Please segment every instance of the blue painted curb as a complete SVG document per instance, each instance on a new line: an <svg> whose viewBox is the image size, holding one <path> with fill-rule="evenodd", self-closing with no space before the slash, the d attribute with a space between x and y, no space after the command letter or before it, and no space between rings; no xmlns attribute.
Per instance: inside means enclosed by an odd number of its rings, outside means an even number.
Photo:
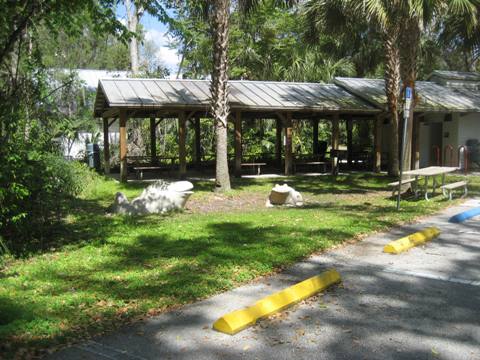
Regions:
<svg viewBox="0 0 480 360"><path fill-rule="evenodd" d="M454 223L460 223L475 216L480 215L480 207L476 208L474 208L470 210L460 213L454 216L449 219L449 222Z"/></svg>

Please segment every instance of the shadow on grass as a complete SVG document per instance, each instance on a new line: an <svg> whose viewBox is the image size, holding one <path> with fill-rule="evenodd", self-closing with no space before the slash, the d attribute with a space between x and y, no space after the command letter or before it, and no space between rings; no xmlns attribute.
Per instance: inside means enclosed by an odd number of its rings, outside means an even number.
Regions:
<svg viewBox="0 0 480 360"><path fill-rule="evenodd" d="M232 181L232 187L237 190L248 190L250 186L261 184L268 185L272 187L276 184L281 184L286 183L293 187L300 192L310 193L315 195L328 194L363 194L372 191L382 190L386 188L386 184L390 181L387 176L369 173L353 173L349 174L334 176L330 175L318 176L293 176L285 178L249 179L236 179Z"/></svg>
<svg viewBox="0 0 480 360"><path fill-rule="evenodd" d="M308 208L264 211L252 214L255 218L237 214L227 218L222 214L212 214L198 219L190 214L181 215L178 219L158 224L165 219L155 216L132 218L118 216L108 217L105 213L111 189L107 189L98 199L74 200L68 210L75 213L75 221L66 220L54 235L55 246L71 246L90 245L88 257L74 258L58 267L54 260L38 267L33 275L25 276L33 282L26 281L18 287L19 294L29 294L14 301L8 297L0 297L0 309L14 314L4 326L11 329L5 337L17 345L30 347L51 345L64 340L97 333L136 315L147 313L149 309L162 309L203 298L292 263L312 253L335 245L360 233L389 227L401 218L392 216L397 213L390 202L370 203L350 203L346 201L313 204ZM310 178L293 178L291 184L300 190L320 195L331 192L357 194L382 189L388 178L369 174L357 174L352 177L340 177L332 184L328 177ZM25 333L40 319L51 321L58 333L51 335L43 333L25 337ZM276 179L253 181L243 179L234 185L241 191L276 183ZM404 209L403 216L422 215L422 208L414 203ZM141 191L145 184L126 184L114 190ZM116 305L107 309L95 304L105 300L113 301ZM129 311L118 314L120 306L128 307ZM62 304L67 293L72 304ZM30 298L42 299L43 304L34 303ZM35 288L35 281L49 286ZM295 222L297 218L309 220L299 224ZM60 324L69 324L60 331Z"/></svg>

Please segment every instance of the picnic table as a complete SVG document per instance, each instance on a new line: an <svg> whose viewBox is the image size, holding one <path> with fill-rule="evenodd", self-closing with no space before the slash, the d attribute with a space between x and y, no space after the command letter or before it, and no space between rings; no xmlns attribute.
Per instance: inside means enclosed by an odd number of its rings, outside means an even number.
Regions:
<svg viewBox="0 0 480 360"><path fill-rule="evenodd" d="M254 172L254 174L260 175L261 169L262 166L266 166L268 164L261 162L252 162L248 163L241 163L241 167L252 167Z"/></svg>
<svg viewBox="0 0 480 360"><path fill-rule="evenodd" d="M423 189L425 198L428 202L429 198L428 195L428 181L431 176L433 178L432 191L432 195L434 194L438 186L437 180L437 176L442 176L441 183L441 187L445 186L445 174L453 172L459 169L455 167L430 166L430 167L406 171L402 174L407 175L414 176L417 184L418 184L418 177L424 177L424 182Z"/></svg>

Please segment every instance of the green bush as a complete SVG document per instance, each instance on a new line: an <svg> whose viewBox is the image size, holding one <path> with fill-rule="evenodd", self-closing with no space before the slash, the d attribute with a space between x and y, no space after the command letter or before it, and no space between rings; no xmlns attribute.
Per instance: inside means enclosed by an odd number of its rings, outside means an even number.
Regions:
<svg viewBox="0 0 480 360"><path fill-rule="evenodd" d="M38 250L45 245L44 239L48 236L52 225L61 221L66 201L79 194L97 176L86 165L78 162L65 160L54 152L49 152L30 150L23 146L15 146L15 149L10 148L7 153L0 154L2 162L2 170L0 174L0 234L3 238L3 245L13 253L18 254L28 251Z"/></svg>

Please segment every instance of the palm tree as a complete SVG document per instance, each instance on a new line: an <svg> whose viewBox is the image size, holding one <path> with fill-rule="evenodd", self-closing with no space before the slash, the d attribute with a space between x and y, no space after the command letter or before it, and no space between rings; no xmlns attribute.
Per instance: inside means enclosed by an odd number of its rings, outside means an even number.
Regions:
<svg viewBox="0 0 480 360"><path fill-rule="evenodd" d="M230 111L228 99L228 53L229 31L229 24L231 3L230 0L215 0L211 1L206 1L203 8L210 17L213 40L213 62L212 77L210 89L211 93L211 110L215 123L216 145L216 172L215 191L220 192L224 192L231 189L230 179L229 175L227 153L227 123ZM240 11L245 14L249 13L261 0L238 0L236 2ZM289 4L294 4L294 0L286 0L282 1L278 0L278 3Z"/></svg>
<svg viewBox="0 0 480 360"><path fill-rule="evenodd" d="M417 76L417 68L422 26L423 27L446 14L452 14L456 17L467 18L470 24L475 23L477 14L476 0L342 0L309 0L306 5L306 17L309 23L315 27L319 24L325 29L335 29L342 32L350 32L356 28L354 24L365 19L379 32L382 38L384 51L385 89L387 100L387 107L391 123L391 132L389 170L390 175L398 175L399 167L399 115L400 95L407 86L415 90L415 83ZM404 167L409 170L411 162L412 121L410 117L406 145L407 151L404 162ZM413 118L413 106L409 115ZM402 80L402 91L400 91L400 80Z"/></svg>
<svg viewBox="0 0 480 360"><path fill-rule="evenodd" d="M384 51L385 91L387 99L387 106L391 124L389 171L389 175L398 175L399 163L398 131L399 125L399 119L398 110L400 94L400 63L399 34L401 25L400 12L400 6L403 0L365 0L361 2L357 0L308 0L305 6L305 17L309 26L314 31L318 28L328 31L343 33L350 33L358 29L358 23L366 20L381 35Z"/></svg>
<svg viewBox="0 0 480 360"><path fill-rule="evenodd" d="M415 104L417 100L415 89L415 84L417 77L421 39L422 30L431 26L435 19L456 19L460 19L464 29L475 29L477 22L477 12L476 0L457 0L453 1L439 0L410 0L403 3L401 11L402 22L402 27L400 31L400 43L401 65L402 95L405 91L405 87L409 87L412 89L414 101L410 110L407 130L403 168L410 169L411 165L411 160L413 121L413 115ZM467 30L460 38L468 38L471 32ZM443 26L444 32L449 30L450 26ZM445 25L453 25L446 22Z"/></svg>
<svg viewBox="0 0 480 360"><path fill-rule="evenodd" d="M213 62L212 77L210 89L211 93L211 110L215 123L216 147L216 172L215 191L220 192L229 191L231 188L228 165L227 150L227 123L230 110L228 100L228 46L229 24L230 0L216 0L212 2L212 13L211 17L213 37Z"/></svg>
<svg viewBox="0 0 480 360"><path fill-rule="evenodd" d="M450 49L460 50L463 56L464 62L464 67L466 71L476 71L476 66L480 57L480 27L475 16L458 16L450 12L437 26L439 34L438 41L444 46ZM476 14L480 13L480 4L476 6Z"/></svg>

